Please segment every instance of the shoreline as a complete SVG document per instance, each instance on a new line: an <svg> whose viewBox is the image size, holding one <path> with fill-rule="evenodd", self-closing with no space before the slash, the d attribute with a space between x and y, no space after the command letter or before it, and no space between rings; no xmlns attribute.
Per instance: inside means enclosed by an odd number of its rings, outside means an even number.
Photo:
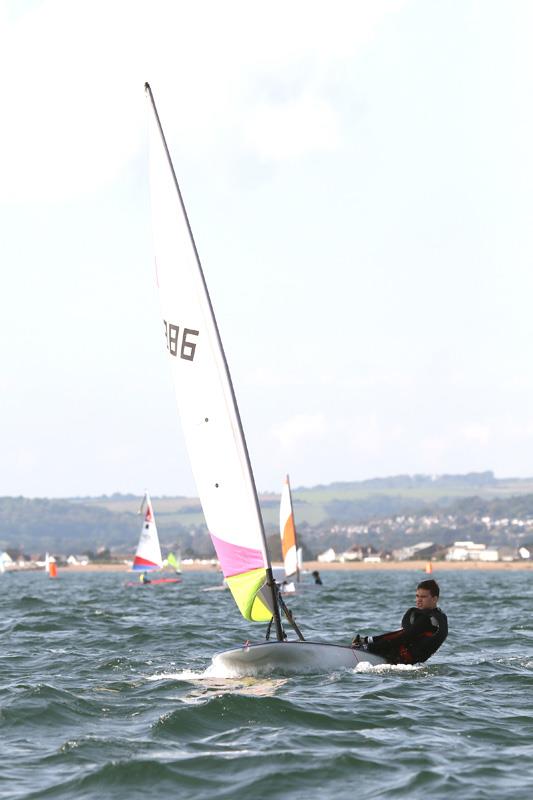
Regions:
<svg viewBox="0 0 533 800"><path fill-rule="evenodd" d="M304 562L303 569L307 571L312 571L316 570L324 572L331 571L416 571L425 573L427 564L431 563L431 574L436 574L440 572L472 570L480 571L502 571L533 570L533 560L506 562L459 561L455 562L445 561L417 561L394 561L374 563L358 562L340 562L324 563L316 561ZM58 567L58 572L131 572L130 567L125 564L88 564L87 566L71 565L64 567ZM199 563L182 565L182 573L195 572L220 573L219 566ZM274 562L273 567L282 568L282 563ZM34 570L15 570L22 572Z"/></svg>

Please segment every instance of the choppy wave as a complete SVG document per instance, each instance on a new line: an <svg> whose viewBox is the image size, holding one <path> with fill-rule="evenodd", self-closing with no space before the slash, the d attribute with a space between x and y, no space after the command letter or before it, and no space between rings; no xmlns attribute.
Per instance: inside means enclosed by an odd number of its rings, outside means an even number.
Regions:
<svg viewBox="0 0 533 800"><path fill-rule="evenodd" d="M450 619L450 638L431 661L417 666L361 665L329 674L292 677L233 678L212 673L210 655L262 635L262 630L239 619L229 593L200 591L216 579L208 574L186 574L181 585L169 592L133 593L123 587L121 574L62 575L53 585L41 574L15 576L0 597L2 644L0 655L0 729L2 737L0 796L14 800L45 798L86 800L179 797L184 800L247 797L295 800L333 796L336 800L382 798L527 798L533 791L533 765L530 753L533 718L533 643L530 606L533 595L530 573L443 573L441 602ZM307 636L348 643L355 632L369 633L396 627L420 577L417 573L387 573L385 593L382 573L325 573L326 592L303 593L289 601Z"/></svg>

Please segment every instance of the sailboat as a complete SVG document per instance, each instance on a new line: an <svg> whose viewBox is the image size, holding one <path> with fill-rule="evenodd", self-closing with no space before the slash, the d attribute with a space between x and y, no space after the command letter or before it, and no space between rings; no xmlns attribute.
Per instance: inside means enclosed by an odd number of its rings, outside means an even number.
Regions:
<svg viewBox="0 0 533 800"><path fill-rule="evenodd" d="M55 557L46 552L45 556L44 565L45 572L48 574L49 578L58 578L57 565Z"/></svg>
<svg viewBox="0 0 533 800"><path fill-rule="evenodd" d="M273 575L253 473L229 369L200 260L151 89L145 84L149 110L149 169L156 272L167 352L175 385L177 404L192 469L205 518L223 574L239 610L246 620L267 623L267 638L273 625L276 639L235 648L215 655L212 660L213 667L235 676L278 672L298 674L304 671L320 672L345 667L354 668L360 660L383 664L383 659L347 646L306 641L289 609L278 591ZM283 625L282 614L296 637L289 640Z"/></svg>
<svg viewBox="0 0 533 800"><path fill-rule="evenodd" d="M181 555L179 551L177 556L172 552L168 554L166 561L168 566L172 568L176 574L181 574Z"/></svg>
<svg viewBox="0 0 533 800"><path fill-rule="evenodd" d="M49 578L54 579L58 577L57 564L56 560L54 556L49 556L47 553L46 558L47 564L46 571L48 572Z"/></svg>
<svg viewBox="0 0 533 800"><path fill-rule="evenodd" d="M146 578L147 572L159 571L163 569L163 562L153 508L149 493L145 492L139 511L143 516L143 523L137 548L133 563L132 570L140 573L141 583L147 585L165 583L176 583L181 582L179 578L162 577L153 579Z"/></svg>
<svg viewBox="0 0 533 800"><path fill-rule="evenodd" d="M285 575L285 580L281 587L281 591L285 594L290 594L296 591L294 580L299 584L300 578L301 551L297 543L297 536L294 518L290 485L289 476L287 475L284 482L282 492L280 506L280 532L282 552Z"/></svg>

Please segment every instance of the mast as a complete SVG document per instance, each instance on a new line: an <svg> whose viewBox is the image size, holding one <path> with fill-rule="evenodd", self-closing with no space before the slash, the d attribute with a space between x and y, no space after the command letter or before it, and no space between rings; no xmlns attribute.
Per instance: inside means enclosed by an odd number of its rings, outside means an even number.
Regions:
<svg viewBox="0 0 533 800"><path fill-rule="evenodd" d="M261 541L266 567L266 584L270 588L272 603L273 616L278 640L282 641L284 637L281 620L276 587L273 575L270 557L267 545L265 531L247 445L233 385L212 304L199 256L179 185L159 117L150 85L145 82L145 90L149 98L170 171L186 226L191 246L193 251L198 272L205 294L209 313L225 372L226 381L230 392L233 408L245 458L248 476L252 490L256 516L260 532Z"/></svg>

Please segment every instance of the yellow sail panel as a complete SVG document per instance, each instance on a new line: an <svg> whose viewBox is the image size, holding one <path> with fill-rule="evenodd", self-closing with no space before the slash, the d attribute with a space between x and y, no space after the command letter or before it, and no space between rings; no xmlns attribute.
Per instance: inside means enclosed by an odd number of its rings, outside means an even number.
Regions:
<svg viewBox="0 0 533 800"><path fill-rule="evenodd" d="M258 594L261 588L265 585L266 573L265 569L260 568L226 578L226 581L231 591L237 605L244 618L251 621L260 622L267 622L271 620L273 614L271 609L266 605Z"/></svg>

